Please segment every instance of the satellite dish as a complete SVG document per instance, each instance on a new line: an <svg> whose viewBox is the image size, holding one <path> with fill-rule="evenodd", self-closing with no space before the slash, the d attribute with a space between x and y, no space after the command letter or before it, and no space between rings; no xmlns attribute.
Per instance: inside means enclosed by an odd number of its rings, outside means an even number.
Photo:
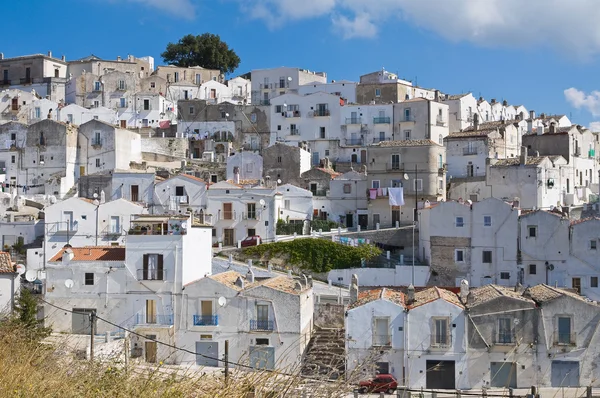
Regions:
<svg viewBox="0 0 600 398"><path fill-rule="evenodd" d="M187 228L187 224L188 223L185 222L181 223L181 227L182 229L186 229Z"/></svg>
<svg viewBox="0 0 600 398"><path fill-rule="evenodd" d="M553 271L554 270L554 266L553 264L549 264L547 267L547 268L549 271Z"/></svg>
<svg viewBox="0 0 600 398"><path fill-rule="evenodd" d="M220 298L219 296L218 302L219 306L224 307L226 304L226 298L222 296Z"/></svg>
<svg viewBox="0 0 600 398"><path fill-rule="evenodd" d="M264 206L266 203L264 199L260 199L259 204L262 206Z"/></svg>
<svg viewBox="0 0 600 398"><path fill-rule="evenodd" d="M515 318L514 321L513 321L515 325L518 325L520 322L521 321L517 318Z"/></svg>
<svg viewBox="0 0 600 398"><path fill-rule="evenodd" d="M70 279L66 279L64 283L67 288L69 289L73 287L74 285L74 281Z"/></svg>
<svg viewBox="0 0 600 398"><path fill-rule="evenodd" d="M281 179L278 179L277 182L279 184L283 183L282 182Z"/></svg>
<svg viewBox="0 0 600 398"><path fill-rule="evenodd" d="M26 271L26 267L22 264L17 264L16 269L16 270L19 275L23 275Z"/></svg>
<svg viewBox="0 0 600 398"><path fill-rule="evenodd" d="M33 270L30 270L25 273L25 278L28 282L32 282L36 280L37 278L37 272Z"/></svg>
<svg viewBox="0 0 600 398"><path fill-rule="evenodd" d="M292 81L292 77L290 76L288 76L287 79L288 81Z"/></svg>
<svg viewBox="0 0 600 398"><path fill-rule="evenodd" d="M408 174L406 172L403 177L405 179L403 180L408 180L409 178Z"/></svg>

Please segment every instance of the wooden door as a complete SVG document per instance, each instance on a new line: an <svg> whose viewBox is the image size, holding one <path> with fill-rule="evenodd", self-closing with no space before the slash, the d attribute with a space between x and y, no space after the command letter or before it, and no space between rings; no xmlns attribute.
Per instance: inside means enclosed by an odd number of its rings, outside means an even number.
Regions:
<svg viewBox="0 0 600 398"><path fill-rule="evenodd" d="M234 230L232 229L224 229L223 234L224 232L224 237L223 241L225 246L233 246L234 244Z"/></svg>
<svg viewBox="0 0 600 398"><path fill-rule="evenodd" d="M223 219L228 220L232 220L233 218L232 203L224 203L223 206Z"/></svg>
<svg viewBox="0 0 600 398"><path fill-rule="evenodd" d="M125 120L120 120L120 127L123 128L127 128L127 121Z"/></svg>
<svg viewBox="0 0 600 398"><path fill-rule="evenodd" d="M146 300L146 323L151 324L152 324L156 323L157 319L156 314L156 301L154 300Z"/></svg>
<svg viewBox="0 0 600 398"><path fill-rule="evenodd" d="M146 341L145 344L145 356L146 362L151 363L156 363L157 361L157 342L153 341Z"/></svg>
<svg viewBox="0 0 600 398"><path fill-rule="evenodd" d="M80 166L80 176L85 176L85 166Z"/></svg>
<svg viewBox="0 0 600 398"><path fill-rule="evenodd" d="M138 201L139 197L139 186L137 185L132 185L131 188L131 201L136 202Z"/></svg>

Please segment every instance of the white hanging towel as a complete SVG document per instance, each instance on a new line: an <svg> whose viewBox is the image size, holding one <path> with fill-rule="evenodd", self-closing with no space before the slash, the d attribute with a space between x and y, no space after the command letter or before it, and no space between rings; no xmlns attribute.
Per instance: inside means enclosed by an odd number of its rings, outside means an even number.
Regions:
<svg viewBox="0 0 600 398"><path fill-rule="evenodd" d="M405 202L404 201L403 190L402 186L397 188L388 188L389 198L389 205L392 206L403 206Z"/></svg>

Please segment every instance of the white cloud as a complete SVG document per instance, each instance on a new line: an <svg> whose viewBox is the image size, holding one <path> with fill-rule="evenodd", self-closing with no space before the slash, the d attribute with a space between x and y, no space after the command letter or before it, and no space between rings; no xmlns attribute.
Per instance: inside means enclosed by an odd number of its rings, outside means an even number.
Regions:
<svg viewBox="0 0 600 398"><path fill-rule="evenodd" d="M485 46L519 47L544 46L557 49L563 53L585 58L600 53L600 8L596 0L380 0L239 0L252 17L262 19L271 27L283 26L286 21L328 16L332 18L335 27L345 38L370 37L376 35L378 26L388 22L401 20L433 32L451 41L466 41Z"/></svg>
<svg viewBox="0 0 600 398"><path fill-rule="evenodd" d="M564 90L565 98L569 104L578 109L583 109L588 111L594 116L600 116L600 91L593 91L588 94L584 92L573 87Z"/></svg>
<svg viewBox="0 0 600 398"><path fill-rule="evenodd" d="M196 18L196 10L192 0L125 0L132 3L136 3L160 10L178 17L190 20ZM109 0L115 4L119 1L117 0Z"/></svg>
<svg viewBox="0 0 600 398"><path fill-rule="evenodd" d="M600 132L600 122L591 122L589 126L589 129L594 132Z"/></svg>

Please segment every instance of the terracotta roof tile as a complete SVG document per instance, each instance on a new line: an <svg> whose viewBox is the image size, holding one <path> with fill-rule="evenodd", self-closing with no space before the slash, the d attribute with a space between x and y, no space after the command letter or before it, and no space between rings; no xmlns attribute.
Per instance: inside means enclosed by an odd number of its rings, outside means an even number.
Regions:
<svg viewBox="0 0 600 398"><path fill-rule="evenodd" d="M237 291L244 290L239 286L235 284L237 280L240 276L244 282L244 287L248 287L248 282L245 277L245 276L235 271L227 271L215 275L207 276L211 279L228 287Z"/></svg>
<svg viewBox="0 0 600 398"><path fill-rule="evenodd" d="M377 148L377 146L382 147L403 147L426 146L440 146L439 143L433 141L428 139L423 140L407 140L385 141L381 141L376 144L371 145Z"/></svg>
<svg viewBox="0 0 600 398"><path fill-rule="evenodd" d="M434 301L440 299L442 299L455 305L464 308L464 306L461 302L457 294L445 289L442 289L436 286L423 290L415 292L415 301L409 305L409 308L414 308Z"/></svg>
<svg viewBox="0 0 600 398"><path fill-rule="evenodd" d="M49 262L57 262L62 261L63 253L67 250L72 250L74 256L71 261L125 261L125 247L116 247L108 246L104 247L96 246L89 246L91 247L65 248L61 249Z"/></svg>
<svg viewBox="0 0 600 398"><path fill-rule="evenodd" d="M560 288L556 288L545 284L540 284L535 286L527 288L524 294L527 297L529 297L535 301L540 302L547 302L564 296L568 296L574 298L578 300L587 302L591 304L586 298L578 294L565 289Z"/></svg>
<svg viewBox="0 0 600 398"><path fill-rule="evenodd" d="M571 222L570 225L573 226L590 221L595 220L600 220L600 218L593 216L595 217L590 217L584 218L577 220Z"/></svg>
<svg viewBox="0 0 600 398"><path fill-rule="evenodd" d="M515 166L520 165L520 160L519 156L514 158L500 159L494 164L490 167L504 167ZM536 166L542 163L545 159L549 157L545 156L541 156L537 157L528 156L527 159L526 166Z"/></svg>
<svg viewBox="0 0 600 398"><path fill-rule="evenodd" d="M342 174L335 171L332 169L317 167L313 168L320 171L321 171L330 175L333 177L335 177L340 175Z"/></svg>
<svg viewBox="0 0 600 398"><path fill-rule="evenodd" d="M10 253L6 252L0 252L0 273L14 273L15 271L15 266L12 261Z"/></svg>
<svg viewBox="0 0 600 398"><path fill-rule="evenodd" d="M400 306L405 307L405 298L404 294L400 289L388 288L377 288L373 289L359 291L358 301L349 305L349 309L355 308L369 303L376 300L383 299L391 302Z"/></svg>
<svg viewBox="0 0 600 398"><path fill-rule="evenodd" d="M294 279L284 275L270 278L258 284L258 285L267 287L276 290L291 294L294 294L298 295L309 288L300 282ZM299 282L301 289L295 289Z"/></svg>
<svg viewBox="0 0 600 398"><path fill-rule="evenodd" d="M467 307L474 307L500 297L505 297L518 300L529 303L533 305L533 301L525 297L511 289L501 286L490 284L470 290L467 302Z"/></svg>
<svg viewBox="0 0 600 398"><path fill-rule="evenodd" d="M180 174L178 175L170 178L179 177L177 176L183 177L196 181L204 183L206 183L204 180L195 176L187 174Z"/></svg>

